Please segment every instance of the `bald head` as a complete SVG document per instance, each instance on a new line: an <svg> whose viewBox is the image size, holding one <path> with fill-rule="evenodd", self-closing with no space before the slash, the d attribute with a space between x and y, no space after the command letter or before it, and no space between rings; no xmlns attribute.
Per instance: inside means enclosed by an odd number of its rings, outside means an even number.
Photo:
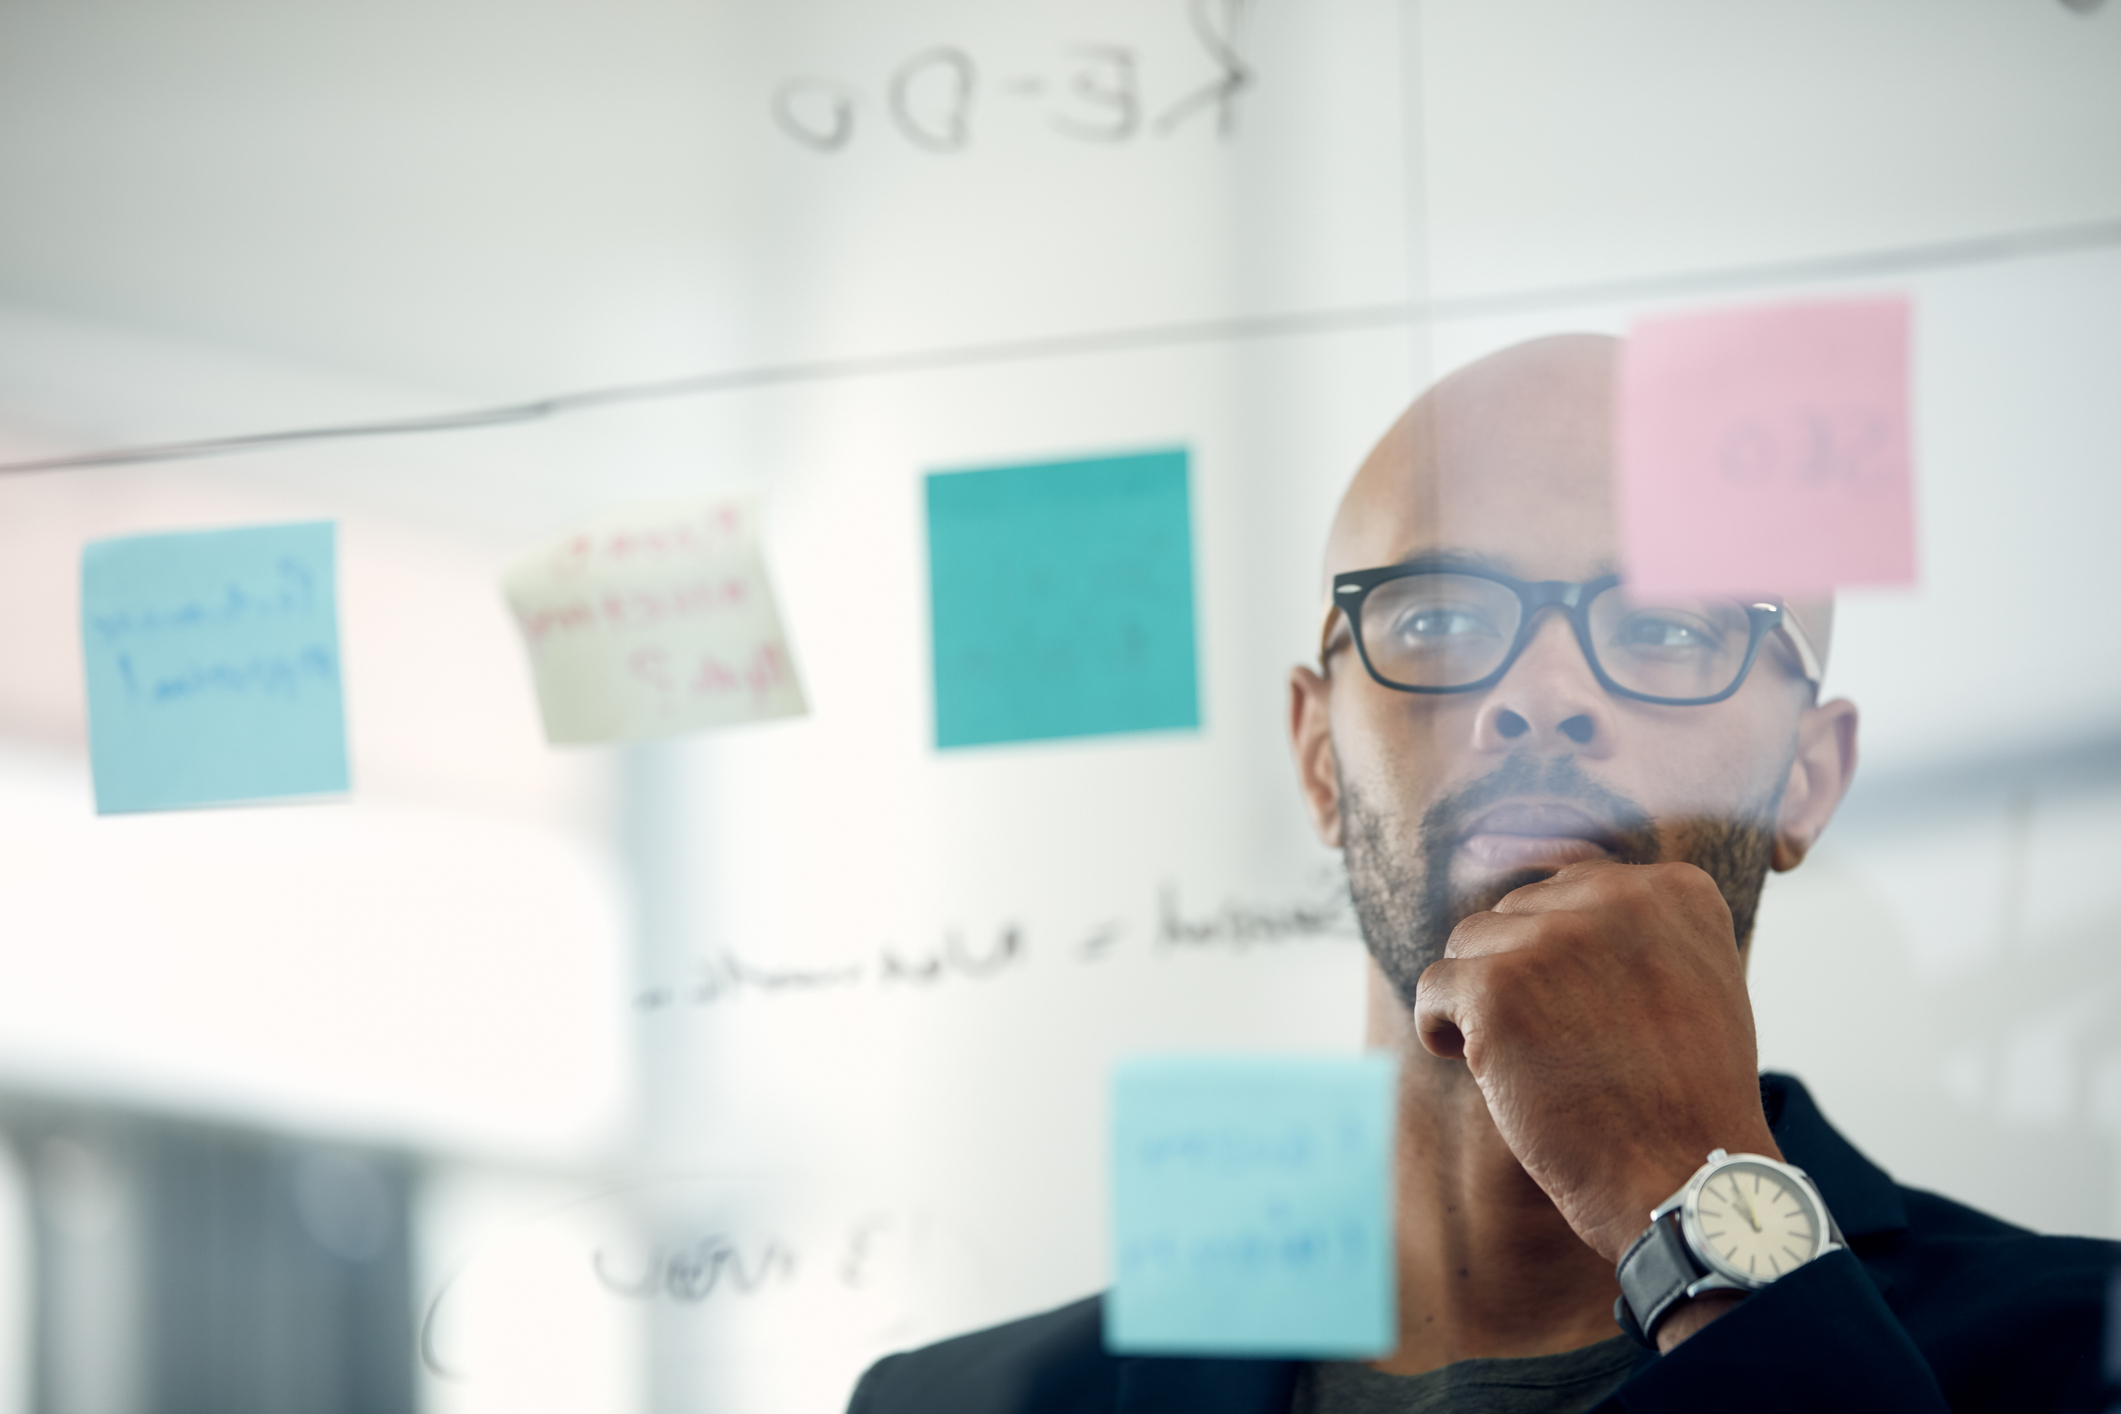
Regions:
<svg viewBox="0 0 2121 1414"><path fill-rule="evenodd" d="M1329 535L1324 566L1326 586L1337 573L1391 564L1421 553L1460 551L1512 563L1513 572L1532 579L1587 579L1619 570L1613 492L1613 395L1622 343L1606 335L1568 333L1512 346L1453 372L1413 402L1363 462L1345 494ZM1831 633L1832 600L1792 600L1789 606L1824 663Z"/></svg>
<svg viewBox="0 0 2121 1414"><path fill-rule="evenodd" d="M1291 670L1289 724L1301 785L1322 841L1343 848L1362 926L1381 976L1406 1006L1457 922L1571 863L1688 861L1716 880L1743 946L1766 873L1800 864L1831 816L1854 769L1856 712L1850 703L1818 700L1801 641L1823 654L1830 604L1787 605L1800 634L1767 633L1749 605L1634 600L1610 586L1588 600L1540 589L1550 581L1581 585L1620 574L1614 492L1614 385L1624 345L1606 336L1568 335L1513 346L1453 373L1412 404L1366 460L1347 491L1328 540L1326 575L1406 567L1350 584L1366 636L1359 659L1344 615L1329 606L1322 666Z"/></svg>

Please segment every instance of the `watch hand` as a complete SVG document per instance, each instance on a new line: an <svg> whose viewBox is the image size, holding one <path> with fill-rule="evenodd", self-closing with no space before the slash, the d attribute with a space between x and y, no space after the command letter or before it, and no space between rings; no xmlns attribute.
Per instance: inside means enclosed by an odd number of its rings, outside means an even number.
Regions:
<svg viewBox="0 0 2121 1414"><path fill-rule="evenodd" d="M1743 1206L1745 1215L1753 1230L1757 1233L1763 1231L1762 1226L1752 1205L1734 1180L1732 1187L1734 1194Z"/></svg>

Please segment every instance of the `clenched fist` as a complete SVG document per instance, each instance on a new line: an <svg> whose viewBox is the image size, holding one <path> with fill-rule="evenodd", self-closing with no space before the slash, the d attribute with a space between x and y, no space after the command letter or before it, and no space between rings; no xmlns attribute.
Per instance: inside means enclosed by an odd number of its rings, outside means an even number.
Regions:
<svg viewBox="0 0 2121 1414"><path fill-rule="evenodd" d="M1443 955L1419 979L1414 1019L1424 1047L1438 1056L1464 1059L1506 1144L1585 1242L1614 1263L1648 1223L1651 1209L1676 1191L1715 1147L1780 1157L1761 1108L1753 1019L1729 910L1710 876L1690 864L1625 865L1602 861L1574 864L1502 898L1492 911L1468 916L1453 931Z"/></svg>

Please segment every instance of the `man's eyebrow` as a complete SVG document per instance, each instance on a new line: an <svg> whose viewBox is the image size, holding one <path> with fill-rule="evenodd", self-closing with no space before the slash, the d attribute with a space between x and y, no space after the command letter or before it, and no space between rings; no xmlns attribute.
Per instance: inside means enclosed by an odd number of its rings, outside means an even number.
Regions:
<svg viewBox="0 0 2121 1414"><path fill-rule="evenodd" d="M1410 554L1393 563L1393 567L1444 572L1474 570L1509 575L1513 575L1514 565L1507 557L1460 547L1435 547Z"/></svg>
<svg viewBox="0 0 2121 1414"><path fill-rule="evenodd" d="M1482 571L1518 577L1516 563L1506 556L1458 547L1436 547L1411 554L1393 563L1392 567L1441 572ZM1590 578L1619 577L1620 571L1616 561L1605 559L1594 563Z"/></svg>

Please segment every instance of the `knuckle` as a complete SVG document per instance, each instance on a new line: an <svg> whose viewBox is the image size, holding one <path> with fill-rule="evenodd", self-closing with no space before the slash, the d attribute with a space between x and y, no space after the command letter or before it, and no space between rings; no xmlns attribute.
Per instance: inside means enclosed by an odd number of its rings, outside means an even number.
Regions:
<svg viewBox="0 0 2121 1414"><path fill-rule="evenodd" d="M1494 950L1498 943L1507 936L1507 930L1514 925L1495 912L1474 913L1460 920L1446 939L1443 957L1457 959L1481 955Z"/></svg>
<svg viewBox="0 0 2121 1414"><path fill-rule="evenodd" d="M1652 904L1670 890L1677 875L1672 870L1693 870L1691 865L1668 863L1658 863L1627 870L1616 891L1629 906L1639 907Z"/></svg>
<svg viewBox="0 0 2121 1414"><path fill-rule="evenodd" d="M1560 872L1548 879L1536 880L1519 886L1502 896L1495 904L1492 911L1498 914L1511 914L1535 911L1542 891L1551 889L1554 883L1564 877Z"/></svg>
<svg viewBox="0 0 2121 1414"><path fill-rule="evenodd" d="M1574 910L1558 910L1537 916L1527 931L1529 935L1525 951L1537 955L1543 964L1551 955L1572 956L1600 948L1605 942L1607 935L1582 913Z"/></svg>
<svg viewBox="0 0 2121 1414"><path fill-rule="evenodd" d="M1505 991L1519 984L1524 972L1525 949L1516 949L1508 952L1498 953L1483 959L1483 965L1479 970L1479 985L1483 994Z"/></svg>

